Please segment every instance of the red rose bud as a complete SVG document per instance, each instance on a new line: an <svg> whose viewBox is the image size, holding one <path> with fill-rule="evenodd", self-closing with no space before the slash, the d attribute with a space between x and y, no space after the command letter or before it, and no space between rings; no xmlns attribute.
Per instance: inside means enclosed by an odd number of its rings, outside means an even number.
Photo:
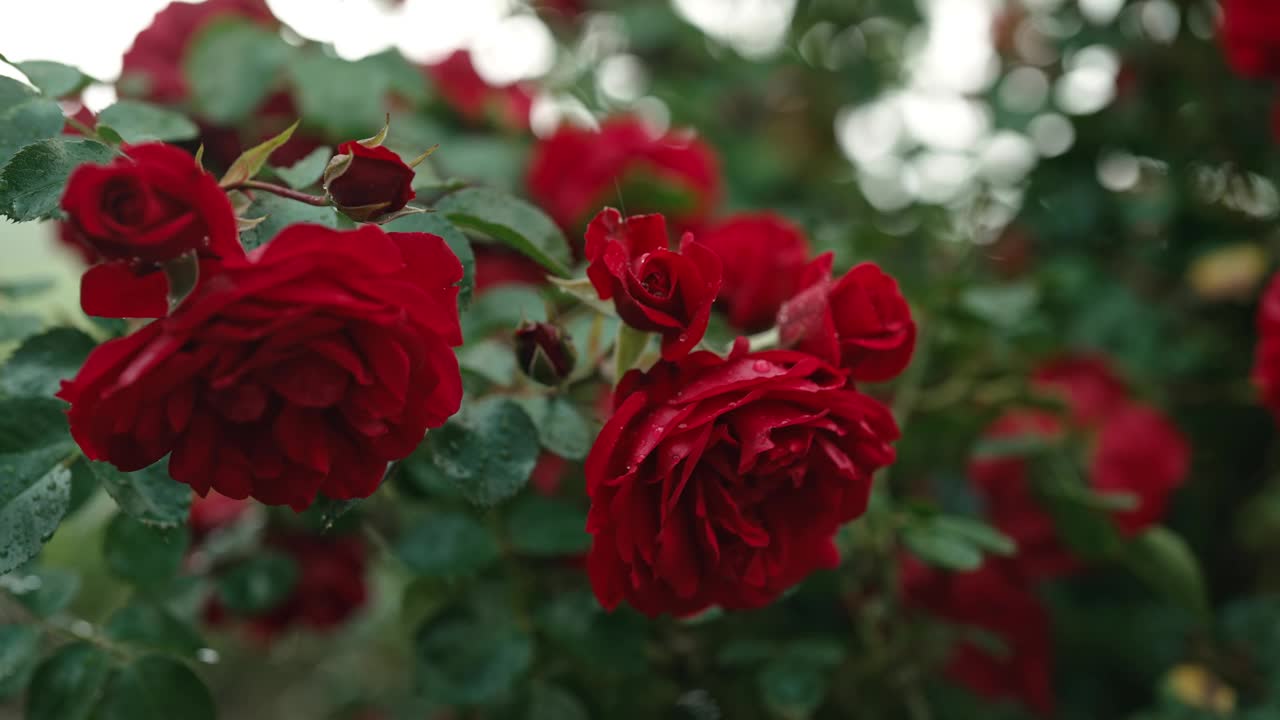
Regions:
<svg viewBox="0 0 1280 720"><path fill-rule="evenodd" d="M818 257L806 268L800 284L803 289L792 299L784 303L778 315L781 344L812 354L849 369L853 380L873 382L885 381L897 376L909 363L915 346L916 328L910 309L895 280L870 262L858 265L836 281L829 280L833 258L829 252Z"/></svg>
<svg viewBox="0 0 1280 720"><path fill-rule="evenodd" d="M109 461L123 471L139 470L168 455L170 476L204 495L212 489L230 498L254 497L265 504L305 509L320 492L333 499L364 498L378 489L389 463L410 454L431 427L438 427L459 409L463 387L453 348L462 343L456 301L463 266L441 238L425 233L386 233L373 224L342 232L314 224L292 225L244 259L202 265L200 284L177 312L93 350L74 379L64 383L59 396L72 404L68 413L72 434L89 459Z"/></svg>
<svg viewBox="0 0 1280 720"><path fill-rule="evenodd" d="M392 151L379 145L372 148L356 140L341 144L324 173L324 186L331 202L352 219L363 222L373 221L401 210L415 195L412 186L415 170Z"/></svg>
<svg viewBox="0 0 1280 720"><path fill-rule="evenodd" d="M925 566L914 558L903 558L900 574L901 594L905 606L924 610L958 628L960 639L952 649L945 673L951 680L988 699L1015 699L1040 716L1051 716L1055 705L1052 684L1053 647L1048 613L1026 580L1009 563L988 559L980 569L963 573L951 573Z"/></svg>
<svg viewBox="0 0 1280 720"><path fill-rule="evenodd" d="M586 234L587 274L600 299L614 301L619 317L630 326L639 330L659 333L662 338L662 358L669 360L680 359L702 339L706 330L712 306L721 286L721 263L715 253L685 234L679 252L669 250L665 218L658 214L624 217L614 208L605 208L591 222Z"/></svg>
<svg viewBox="0 0 1280 720"><path fill-rule="evenodd" d="M192 251L208 256L230 258L243 256L235 216L229 201L215 178L197 165L193 158L178 148L160 143L123 146L124 155L105 165L85 164L72 171L60 203L77 238L105 259L162 263Z"/></svg>
<svg viewBox="0 0 1280 720"><path fill-rule="evenodd" d="M749 353L742 339L727 359L707 351L693 353L676 362L661 361L646 373L634 370L624 375L614 395L614 411L597 438L584 466L591 504L587 529L594 537L587 568L596 597L609 610L624 600L646 615L692 615L713 606L739 610L765 606L817 569L835 567L840 559L832 538L841 526L866 512L874 471L893 462L898 429L887 407L852 388L844 371L808 354L783 350Z"/></svg>
<svg viewBox="0 0 1280 720"><path fill-rule="evenodd" d="M577 355L571 339L557 327L548 323L524 322L515 330L515 350L521 370L529 377L542 384L551 386L558 385L567 379L575 367Z"/></svg>
<svg viewBox="0 0 1280 720"><path fill-rule="evenodd" d="M745 332L758 332L772 325L783 302L792 297L799 288L809 251L807 240L801 230L785 219L772 213L743 213L724 220L699 236L700 240L720 257L723 269L723 284L717 301L726 311L730 325Z"/></svg>

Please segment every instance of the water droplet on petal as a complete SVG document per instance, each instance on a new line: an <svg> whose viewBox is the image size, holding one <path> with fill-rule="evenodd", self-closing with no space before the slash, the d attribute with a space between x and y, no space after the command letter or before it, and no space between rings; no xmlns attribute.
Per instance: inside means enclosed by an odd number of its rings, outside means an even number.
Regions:
<svg viewBox="0 0 1280 720"><path fill-rule="evenodd" d="M772 364L766 360L761 359L754 361L753 367L755 371L760 372L766 372L772 368Z"/></svg>

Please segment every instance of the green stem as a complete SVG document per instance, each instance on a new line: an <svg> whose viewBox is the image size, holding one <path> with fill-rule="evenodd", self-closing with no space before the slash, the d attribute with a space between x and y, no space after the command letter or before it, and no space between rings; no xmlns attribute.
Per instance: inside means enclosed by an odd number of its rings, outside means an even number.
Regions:
<svg viewBox="0 0 1280 720"><path fill-rule="evenodd" d="M747 337L751 352L776 348L780 345L780 329L776 326L762 332Z"/></svg>
<svg viewBox="0 0 1280 720"><path fill-rule="evenodd" d="M257 190L267 192L310 205L320 207L327 207L331 204L326 197L311 195L282 186L255 180L247 180L230 186L225 190Z"/></svg>

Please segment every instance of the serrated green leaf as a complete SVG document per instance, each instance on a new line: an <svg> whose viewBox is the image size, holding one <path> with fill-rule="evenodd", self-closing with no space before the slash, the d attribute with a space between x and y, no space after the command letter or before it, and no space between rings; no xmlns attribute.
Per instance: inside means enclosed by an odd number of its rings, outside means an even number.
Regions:
<svg viewBox="0 0 1280 720"><path fill-rule="evenodd" d="M185 527L162 528L144 524L123 513L117 513L108 524L103 544L103 551L107 569L118 578L141 587L154 587L168 581L178 572L188 544L188 534Z"/></svg>
<svg viewBox="0 0 1280 720"><path fill-rule="evenodd" d="M296 586L300 576L300 569L296 561L287 554L272 550L265 550L235 566L220 579L218 584L219 598L228 609L239 614L256 615L269 611L287 599Z"/></svg>
<svg viewBox="0 0 1280 720"><path fill-rule="evenodd" d="M8 573L37 555L46 539L56 530L68 506L70 491L70 471L62 465L75 453L75 446L69 434L61 403L51 398L0 399L0 574Z"/></svg>
<svg viewBox="0 0 1280 720"><path fill-rule="evenodd" d="M105 636L115 642L159 652L172 653L193 657L205 644L196 630L175 617L161 606L145 601L140 601L121 608L112 614L103 627Z"/></svg>
<svg viewBox="0 0 1280 720"><path fill-rule="evenodd" d="M0 369L0 392L15 397L42 397L51 398L59 390L61 381L73 377L97 343L85 333L75 328L63 327L49 330L43 333L27 338Z"/></svg>
<svg viewBox="0 0 1280 720"><path fill-rule="evenodd" d="M99 112L98 119L99 126L106 125L113 129L124 142L134 144L153 141L175 141L195 138L199 133L199 128L185 116L175 111L148 103L134 100L121 100Z"/></svg>
<svg viewBox="0 0 1280 720"><path fill-rule="evenodd" d="M382 225L383 229L388 232L425 232L441 237L458 258L463 267L463 278L459 286L459 309L466 310L472 302L475 274L475 257L469 240L459 229L443 217L435 213L424 213L402 217Z"/></svg>
<svg viewBox="0 0 1280 720"><path fill-rule="evenodd" d="M483 506L491 506L515 495L526 483L536 463L539 452L536 427L518 404L506 398L491 397L464 406L461 412L442 427L431 431L427 438L428 456L435 471L452 482L470 502Z"/></svg>
<svg viewBox="0 0 1280 720"><path fill-rule="evenodd" d="M415 573L430 578L453 578L474 575L499 558L499 550L495 540L486 528L471 517L459 512L439 511L418 518L396 545L396 553Z"/></svg>
<svg viewBox="0 0 1280 720"><path fill-rule="evenodd" d="M54 137L60 133L65 123L61 108L53 99L42 97L25 85L11 78L0 77L0 166L10 160L19 149L34 142Z"/></svg>
<svg viewBox="0 0 1280 720"><path fill-rule="evenodd" d="M251 218L265 217L265 220L254 228L241 232L241 243L247 251L251 251L267 243L284 228L297 223L314 223L332 227L338 227L338 217L333 208L313 206L266 193L259 193L245 215Z"/></svg>
<svg viewBox="0 0 1280 720"><path fill-rule="evenodd" d="M278 134L243 152L232 164L220 181L220 185L224 187L232 187L255 177L266 163L272 153L287 142L291 138L299 123L296 121Z"/></svg>
<svg viewBox="0 0 1280 720"><path fill-rule="evenodd" d="M86 642L76 642L62 647L38 666L33 676L26 697L25 720L89 720L112 670L110 659L104 651Z"/></svg>
<svg viewBox="0 0 1280 720"><path fill-rule="evenodd" d="M218 124L233 126L250 117L261 105L274 88L293 51L278 33L254 23L235 20L220 20L208 24L188 43L183 65L194 105L199 114Z"/></svg>
<svg viewBox="0 0 1280 720"><path fill-rule="evenodd" d="M1129 541L1124 548L1122 556L1127 567L1153 589L1190 611L1201 614L1208 613L1209 605L1204 578L1199 562L1184 539L1164 526L1153 526Z"/></svg>
<svg viewBox="0 0 1280 720"><path fill-rule="evenodd" d="M367 61L353 62L329 56L315 50L300 56L290 67L290 73L300 114L312 126L335 138L358 138L371 136L384 125L390 79L376 64Z"/></svg>
<svg viewBox="0 0 1280 720"><path fill-rule="evenodd" d="M567 277L572 259L571 248L563 233L547 215L529 203L502 192L486 188L464 188L446 196L437 203L435 209L459 227L481 233L525 255L558 276Z"/></svg>
<svg viewBox="0 0 1280 720"><path fill-rule="evenodd" d="M57 212L59 201L68 177L75 168L84 163L105 163L114 156L114 149L95 141L79 138L61 137L37 141L24 147L10 158L0 171L0 213L20 222L50 217ZM4 156L3 147L0 147L0 156ZM0 117L0 126L5 120Z"/></svg>
<svg viewBox="0 0 1280 720"><path fill-rule="evenodd" d="M579 699L562 688L538 682L531 688L526 720L591 720L587 710Z"/></svg>
<svg viewBox="0 0 1280 720"><path fill-rule="evenodd" d="M450 705L473 706L495 702L512 692L520 678L528 671L533 659L533 643L529 637L510 624L455 618L430 623L420 631L417 640L416 686L419 696Z"/></svg>
<svg viewBox="0 0 1280 720"><path fill-rule="evenodd" d="M563 458L578 461L584 460L589 452L598 430L571 401L561 395L524 397L519 400L538 430L539 441L545 449Z"/></svg>
<svg viewBox="0 0 1280 720"><path fill-rule="evenodd" d="M5 624L0 626L0 699L7 699L19 693L26 687L38 660L41 634L36 627L28 625Z"/></svg>
<svg viewBox="0 0 1280 720"><path fill-rule="evenodd" d="M328 163L333 151L328 147L319 147L289 167L271 167L272 171L290 186L296 189L302 189L315 184L319 181Z"/></svg>
<svg viewBox="0 0 1280 720"><path fill-rule="evenodd" d="M167 460L162 460L142 470L125 474L106 462L91 462L90 467L101 484L113 498L121 510L140 522L162 528L171 528L185 525L189 514L192 494L190 487L174 480L168 475Z"/></svg>
<svg viewBox="0 0 1280 720"><path fill-rule="evenodd" d="M550 557L583 554L590 548L592 537L586 530L587 511L570 500L545 497L537 494L529 494L514 502L507 519L507 529L511 547L518 553L538 557Z"/></svg>
<svg viewBox="0 0 1280 720"><path fill-rule="evenodd" d="M216 716L214 701L207 687L186 665L171 659L154 655L140 658L118 672L108 683L100 704L94 715L94 720L213 720Z"/></svg>
<svg viewBox="0 0 1280 720"><path fill-rule="evenodd" d="M24 73L33 85L40 89L45 96L55 99L66 97L77 93L93 80L76 68L58 62L41 60L33 60L13 63L15 67Z"/></svg>

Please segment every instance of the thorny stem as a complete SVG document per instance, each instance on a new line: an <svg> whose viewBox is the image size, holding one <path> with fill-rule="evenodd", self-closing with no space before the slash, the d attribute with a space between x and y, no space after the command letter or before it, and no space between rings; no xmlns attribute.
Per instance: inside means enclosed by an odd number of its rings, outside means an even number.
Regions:
<svg viewBox="0 0 1280 720"><path fill-rule="evenodd" d="M282 186L255 180L246 180L226 188L228 190L258 190L270 193L310 205L320 207L326 207L331 204L326 197L310 195Z"/></svg>

